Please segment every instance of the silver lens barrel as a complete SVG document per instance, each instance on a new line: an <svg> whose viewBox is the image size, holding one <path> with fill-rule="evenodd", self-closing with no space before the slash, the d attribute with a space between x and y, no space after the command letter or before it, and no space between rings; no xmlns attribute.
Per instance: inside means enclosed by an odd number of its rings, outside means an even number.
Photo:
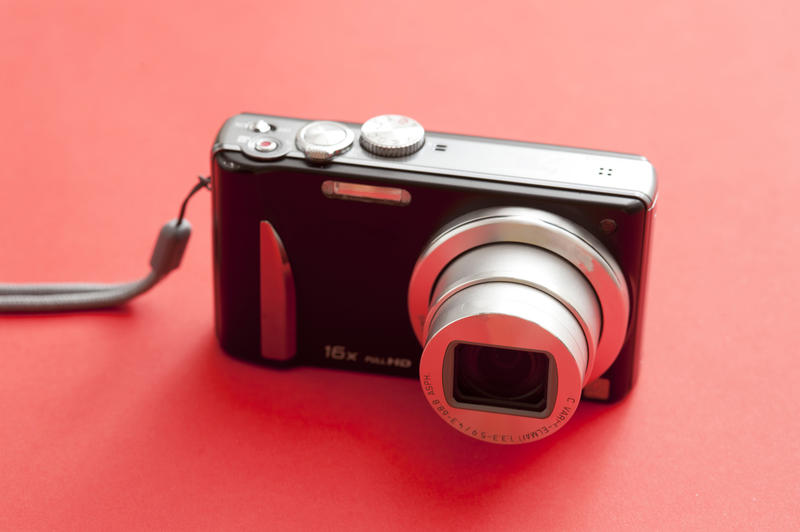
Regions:
<svg viewBox="0 0 800 532"><path fill-rule="evenodd" d="M416 264L409 287L409 312L413 327L424 348L420 364L420 377L428 402L450 425L475 438L500 443L525 443L554 433L574 414L583 387L601 375L611 365L623 343L628 322L628 293L622 272L600 242L573 222L543 211L524 208L495 208L478 211L447 225L431 241Z"/></svg>
<svg viewBox="0 0 800 532"><path fill-rule="evenodd" d="M565 411L571 413L578 403L588 357L588 348L579 323L565 307L546 293L522 284L503 282L490 282L470 286L454 294L440 307L432 321L431 333L421 360L421 375L432 381L441 373L441 391L452 415L464 426L476 432L488 435L502 443L522 443L556 430L553 420ZM525 356L540 354L548 358L548 370L532 385L543 384L544 402L540 407L529 409L511 407L512 401L491 402L484 392L483 398L459 399L457 394L458 380L455 369L457 348L464 345L477 346L521 353ZM507 374L505 381L515 381L518 375Z"/></svg>
<svg viewBox="0 0 800 532"><path fill-rule="evenodd" d="M447 266L440 276L434 288L423 334L427 341L430 337L430 322L437 313L440 306L454 294L470 286L493 282L508 282L526 285L546 293L568 309L580 325L589 353L593 356L599 339L602 319L598 301L592 286L584 276L568 262L557 255L539 247L516 243L496 243L477 247L460 255Z"/></svg>

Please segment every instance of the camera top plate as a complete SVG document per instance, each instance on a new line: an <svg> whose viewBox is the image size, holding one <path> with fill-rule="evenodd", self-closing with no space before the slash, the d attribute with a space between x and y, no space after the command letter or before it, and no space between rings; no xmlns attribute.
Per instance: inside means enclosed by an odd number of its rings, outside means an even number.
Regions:
<svg viewBox="0 0 800 532"><path fill-rule="evenodd" d="M657 182L653 166L642 156L611 152L533 143L432 132L427 132L424 146L416 152L406 156L389 158L371 153L355 141L349 151L336 156L327 163L429 173L499 182L525 184L534 186L626 196L638 199L649 209L655 205L657 194ZM297 132L312 121L299 119L248 113L243 113L228 119L221 129L212 149L213 154L223 151L241 152L250 157L256 166L284 158L307 159L306 155L294 145ZM260 130L265 122L271 126L267 135L286 148L267 156L253 156L251 146L255 137L261 138L265 136ZM337 122L351 131L356 138L360 135L360 124Z"/></svg>

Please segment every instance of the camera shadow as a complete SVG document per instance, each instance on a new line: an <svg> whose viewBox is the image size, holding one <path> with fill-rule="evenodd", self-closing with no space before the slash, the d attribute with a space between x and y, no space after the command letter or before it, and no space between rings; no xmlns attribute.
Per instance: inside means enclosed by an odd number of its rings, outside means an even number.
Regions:
<svg viewBox="0 0 800 532"><path fill-rule="evenodd" d="M507 495L510 489L522 489L534 474L544 487L564 474L578 475L582 464L574 464L574 456L585 456L587 462L602 461L609 440L624 422L625 404L605 405L584 402L564 429L540 441L521 445L498 445L478 441L454 431L428 407L417 380L305 367L278 369L258 367L232 359L221 351L212 333L197 336L156 383L148 400L138 405L140 419L149 425L148 433L160 435L147 453L174 452L179 447L196 469L215 468L221 460L233 475L263 475L265 486L292 468L294 477L315 471L321 478L347 473L349 468L374 472L374 477L363 480L376 486L400 485L406 499L430 502L431 496L447 499L449 505L469 504L478 496L484 505ZM304 465L296 467L299 457Z"/></svg>

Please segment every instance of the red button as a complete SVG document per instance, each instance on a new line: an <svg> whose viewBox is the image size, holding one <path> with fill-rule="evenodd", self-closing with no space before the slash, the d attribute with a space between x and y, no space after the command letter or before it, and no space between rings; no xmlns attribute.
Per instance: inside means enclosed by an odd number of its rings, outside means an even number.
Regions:
<svg viewBox="0 0 800 532"><path fill-rule="evenodd" d="M263 139L256 142L255 147L256 150L262 152L269 152L275 150L278 146L276 142L272 140L268 139Z"/></svg>

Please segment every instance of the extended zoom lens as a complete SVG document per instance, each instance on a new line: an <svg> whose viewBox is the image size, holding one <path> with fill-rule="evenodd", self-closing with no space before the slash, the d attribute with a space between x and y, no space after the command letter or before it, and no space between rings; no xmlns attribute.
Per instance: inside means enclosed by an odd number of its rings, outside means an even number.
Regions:
<svg viewBox="0 0 800 532"><path fill-rule="evenodd" d="M420 377L428 402L452 426L475 438L501 443L523 443L552 434L568 421L578 404L583 386L604 372L613 361L622 345L628 317L628 293L621 271L600 242L572 222L546 212L524 208L495 208L479 211L454 221L436 235L417 261L409 289L409 313L416 332L424 348L420 363Z"/></svg>

